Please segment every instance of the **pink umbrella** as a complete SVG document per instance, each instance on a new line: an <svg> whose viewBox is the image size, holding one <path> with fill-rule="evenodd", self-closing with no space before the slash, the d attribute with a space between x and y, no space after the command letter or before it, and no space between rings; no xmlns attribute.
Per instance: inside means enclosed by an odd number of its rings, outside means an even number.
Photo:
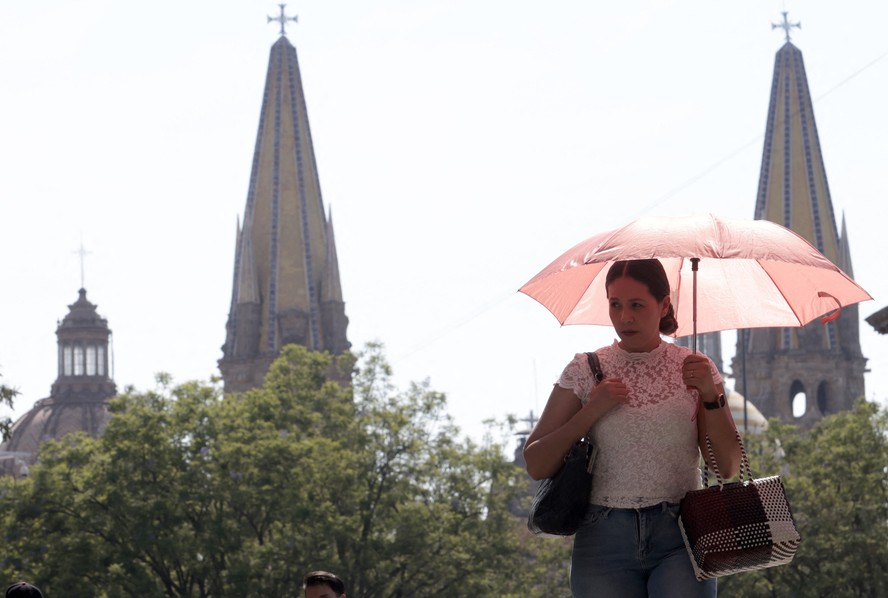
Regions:
<svg viewBox="0 0 888 598"><path fill-rule="evenodd" d="M604 284L609 264L622 260L657 258L663 264L670 282L672 300L679 326L675 336L744 328L802 326L827 313L872 297L802 237L786 228L766 220L728 220L708 214L682 217L644 217L617 229L594 236L576 245L550 264L519 289L551 311L562 325L575 324L611 325ZM836 318L838 311L826 319Z"/></svg>

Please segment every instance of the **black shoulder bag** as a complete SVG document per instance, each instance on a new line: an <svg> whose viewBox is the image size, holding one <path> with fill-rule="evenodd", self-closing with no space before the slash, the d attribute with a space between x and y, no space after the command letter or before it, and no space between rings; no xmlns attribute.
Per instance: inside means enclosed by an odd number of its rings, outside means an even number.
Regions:
<svg viewBox="0 0 888 598"><path fill-rule="evenodd" d="M591 443L588 434L575 443L565 457L563 466L555 475L540 482L529 512L527 525L530 532L567 536L574 534L584 518L588 508L592 484L592 469L597 451ZM597 385L604 377L596 352L586 352L589 364Z"/></svg>

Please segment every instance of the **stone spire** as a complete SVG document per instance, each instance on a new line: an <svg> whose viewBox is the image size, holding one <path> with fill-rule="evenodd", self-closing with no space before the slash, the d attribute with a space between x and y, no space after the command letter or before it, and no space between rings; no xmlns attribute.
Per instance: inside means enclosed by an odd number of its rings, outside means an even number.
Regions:
<svg viewBox="0 0 888 598"><path fill-rule="evenodd" d="M294 343L315 350L338 354L350 348L346 335L347 320L343 302L331 220L326 219L296 50L285 36L283 24L292 18L285 17L282 5L280 17L268 19L281 23L281 35L271 49L243 221L237 229L233 289L223 356L219 363L226 390L238 392L261 385L268 367L284 345Z"/></svg>
<svg viewBox="0 0 888 598"><path fill-rule="evenodd" d="M801 235L848 274L852 274L851 255L844 223L841 237L836 222L802 54L789 40L789 29L799 24L790 24L784 12L783 28L788 39L776 54L754 217L778 223ZM857 304L843 308L838 318L825 324L817 320L802 328L754 329L738 335L737 353L731 368L741 380L741 355L745 351L747 388L742 389L743 394L760 408L764 415L807 426L827 414L849 408L856 398L864 394L864 370L866 361L860 350ZM793 416L792 399L801 393L806 397L804 415Z"/></svg>

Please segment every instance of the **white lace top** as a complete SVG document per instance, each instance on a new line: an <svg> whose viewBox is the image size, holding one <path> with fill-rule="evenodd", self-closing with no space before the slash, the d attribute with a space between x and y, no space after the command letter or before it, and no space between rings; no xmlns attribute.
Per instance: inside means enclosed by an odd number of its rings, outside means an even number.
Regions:
<svg viewBox="0 0 888 598"><path fill-rule="evenodd" d="M687 491L701 487L696 422L692 420L696 405L696 391L687 390L681 379L681 363L692 350L664 341L655 349L647 353L625 352L616 342L597 351L605 378L621 377L629 390L629 402L612 409L593 425L590 436L598 451L593 471L593 486L590 501L594 504L616 508L640 508L664 502L678 503ZM594 384L586 353L578 353L565 368L557 382L559 386L573 390L583 404L587 402ZM720 383L724 380L710 360L715 382Z"/></svg>

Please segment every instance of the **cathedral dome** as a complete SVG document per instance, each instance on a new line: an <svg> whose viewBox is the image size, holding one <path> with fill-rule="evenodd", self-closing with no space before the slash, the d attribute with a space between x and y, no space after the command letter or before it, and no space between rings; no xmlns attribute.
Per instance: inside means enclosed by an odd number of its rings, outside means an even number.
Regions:
<svg viewBox="0 0 888 598"><path fill-rule="evenodd" d="M12 425L9 439L0 445L0 474L26 475L27 465L35 462L40 444L49 439L59 439L70 433L81 431L93 437L101 434L110 415L107 401L116 394L116 386L110 376L109 363L109 342L111 333L106 320L98 315L95 305L87 301L85 289L80 289L78 300L69 306L69 312L59 325L56 332L58 339L58 376L51 388L50 396L37 401L32 408Z"/></svg>
<svg viewBox="0 0 888 598"><path fill-rule="evenodd" d="M758 408L750 401L746 401L746 430L753 433L759 433L764 431L768 426L767 420ZM733 418L738 430L744 432L744 396L732 390L728 392L727 401Z"/></svg>

